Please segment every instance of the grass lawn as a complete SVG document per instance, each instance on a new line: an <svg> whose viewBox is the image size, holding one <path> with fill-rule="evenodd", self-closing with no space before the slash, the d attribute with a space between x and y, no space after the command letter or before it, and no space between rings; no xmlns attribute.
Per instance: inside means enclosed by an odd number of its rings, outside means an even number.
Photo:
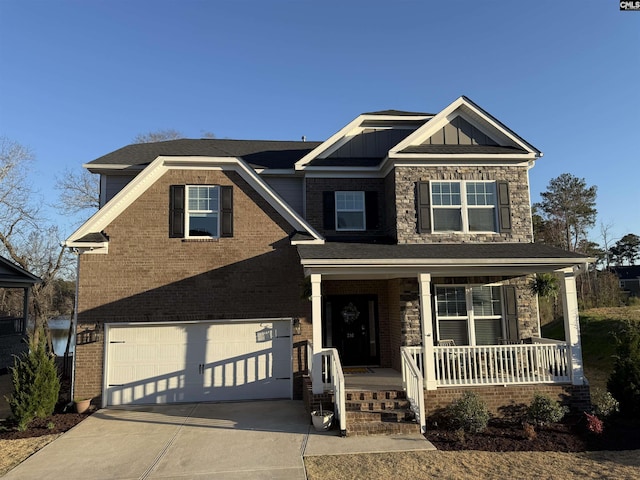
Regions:
<svg viewBox="0 0 640 480"><path fill-rule="evenodd" d="M626 307L595 308L580 312L580 324L585 374L592 388L598 388L606 390L606 383L615 363L616 339L616 333L620 331L626 321L640 322L640 306ZM564 340L564 327L562 321L556 321L542 327L542 333L544 337Z"/></svg>

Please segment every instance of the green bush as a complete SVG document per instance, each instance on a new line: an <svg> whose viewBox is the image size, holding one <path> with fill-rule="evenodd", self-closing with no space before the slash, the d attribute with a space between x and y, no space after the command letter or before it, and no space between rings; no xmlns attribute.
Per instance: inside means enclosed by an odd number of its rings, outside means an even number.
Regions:
<svg viewBox="0 0 640 480"><path fill-rule="evenodd" d="M461 398L455 401L446 408L445 415L447 421L452 428L457 430L462 429L463 431L475 433L483 431L487 427L490 416L485 402L474 392L465 392Z"/></svg>
<svg viewBox="0 0 640 480"><path fill-rule="evenodd" d="M619 335L619 343L616 352L616 358L613 371L608 381L607 385L608 389L615 398L620 404L620 410L622 414L631 418L640 418L640 324L627 322L624 329Z"/></svg>
<svg viewBox="0 0 640 480"><path fill-rule="evenodd" d="M594 413L599 416L605 418L620 410L619 409L619 402L614 398L610 392L596 388L592 393L591 397Z"/></svg>
<svg viewBox="0 0 640 480"><path fill-rule="evenodd" d="M536 393L532 401L527 410L527 419L537 425L546 425L546 424L559 422L564 416L568 412L568 408L560 405L557 401L552 400L549 396L537 393Z"/></svg>
<svg viewBox="0 0 640 480"><path fill-rule="evenodd" d="M13 418L18 422L18 429L25 430L33 418L43 418L52 414L58 399L60 383L54 356L47 351L46 339L43 330L40 330L38 335L30 337L29 344L30 348L28 352L16 357L14 365L11 370L14 392L8 399ZM38 341L33 340L37 337Z"/></svg>

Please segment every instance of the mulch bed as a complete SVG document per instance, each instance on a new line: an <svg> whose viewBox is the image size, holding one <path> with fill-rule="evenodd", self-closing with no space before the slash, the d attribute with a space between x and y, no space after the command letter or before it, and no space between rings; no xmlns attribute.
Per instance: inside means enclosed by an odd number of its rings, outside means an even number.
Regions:
<svg viewBox="0 0 640 480"><path fill-rule="evenodd" d="M16 425L8 420L0 423L0 440L4 439L7 440L36 437L53 434L64 433L88 417L88 414L66 413L57 413L42 419L36 419L32 421L27 429L23 431L17 430Z"/></svg>
<svg viewBox="0 0 640 480"><path fill-rule="evenodd" d="M0 440L7 440L37 437L54 434L64 433L85 419L91 414L93 410L87 413L81 414L75 413L73 405L69 405L69 395L70 385L68 379L64 379L61 383L60 400L55 409L54 413L46 418L38 419L34 419L24 431L18 431L16 422L9 419L4 420L0 419Z"/></svg>
<svg viewBox="0 0 640 480"><path fill-rule="evenodd" d="M491 419L488 428L483 432L474 434L470 433L461 434L450 430L435 428L427 429L426 438L435 445L438 450L474 450L498 452L519 451L541 451L574 452L601 450L627 450L640 449L640 426L619 419L615 419L606 423L603 433L598 435L588 431L583 417L570 417L561 423L535 428L535 436L527 436L521 423L502 419Z"/></svg>

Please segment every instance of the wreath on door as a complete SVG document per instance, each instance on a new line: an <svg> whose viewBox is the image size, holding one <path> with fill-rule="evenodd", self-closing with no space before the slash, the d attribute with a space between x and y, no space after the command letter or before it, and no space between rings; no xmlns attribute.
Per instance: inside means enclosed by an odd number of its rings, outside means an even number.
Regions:
<svg viewBox="0 0 640 480"><path fill-rule="evenodd" d="M357 320L360 314L358 310L352 302L351 302L343 308L341 312L342 317L345 324L351 324Z"/></svg>

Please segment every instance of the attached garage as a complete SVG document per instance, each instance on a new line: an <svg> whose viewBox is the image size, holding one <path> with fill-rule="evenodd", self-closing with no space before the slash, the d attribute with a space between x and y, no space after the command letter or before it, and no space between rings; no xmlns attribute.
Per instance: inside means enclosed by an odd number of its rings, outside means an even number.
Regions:
<svg viewBox="0 0 640 480"><path fill-rule="evenodd" d="M106 324L105 331L104 405L112 406L120 405L288 398L292 397L292 350L291 319L257 319L252 320L197 322Z"/></svg>

